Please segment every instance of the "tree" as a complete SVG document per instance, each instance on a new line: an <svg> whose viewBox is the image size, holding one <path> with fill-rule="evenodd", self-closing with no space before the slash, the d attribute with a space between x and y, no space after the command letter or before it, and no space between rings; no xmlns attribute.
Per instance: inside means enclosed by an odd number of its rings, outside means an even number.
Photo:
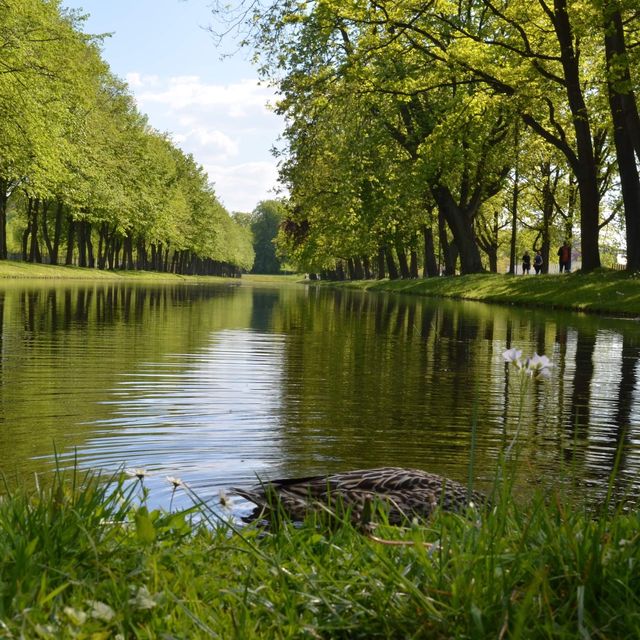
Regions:
<svg viewBox="0 0 640 640"><path fill-rule="evenodd" d="M607 92L613 127L613 133L625 214L627 249L627 269L634 271L640 270L640 174L637 167L640 162L640 118L634 88L632 76L632 65L627 45L627 31L631 33L631 26L640 16L636 3L626 3L615 0L602 0L601 9L607 72ZM636 73L639 68L636 62Z"/></svg>
<svg viewBox="0 0 640 640"><path fill-rule="evenodd" d="M276 254L275 240L280 226L286 215L286 206L281 200L267 200L259 203L252 213L251 230L253 237L253 247L255 254L255 261L252 268L252 273L277 274L281 269L281 260Z"/></svg>

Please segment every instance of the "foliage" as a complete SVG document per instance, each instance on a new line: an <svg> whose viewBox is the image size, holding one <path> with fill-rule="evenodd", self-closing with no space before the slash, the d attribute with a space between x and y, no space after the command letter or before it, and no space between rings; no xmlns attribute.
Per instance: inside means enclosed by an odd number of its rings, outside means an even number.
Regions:
<svg viewBox="0 0 640 640"><path fill-rule="evenodd" d="M287 211L284 203L279 200L267 200L259 203L250 216L250 227L253 237L253 247L255 254L255 259L251 273L268 274L278 274L281 270L281 260L276 254L275 242L280 226L284 219Z"/></svg>
<svg viewBox="0 0 640 640"><path fill-rule="evenodd" d="M292 201L289 223L279 241L303 267L320 271L347 260L368 259L392 246L401 254L416 247L418 235L424 232L424 270L433 257L432 209L438 210L437 252L451 274L458 254L462 273L480 272L488 262L495 270L498 252L509 232L512 269L519 230L534 232L519 245L540 244L547 265L550 245L560 237L581 245L583 270L600 267L600 231L612 221L625 229L630 271L640 268L640 225L636 222L640 201L640 124L635 93L638 85L637 8L631 1L490 2L486 0L467 0L458 3L414 1L389 3L325 0L321 2L240 2L231 12L220 2L214 2L214 11L246 36L245 43L256 47L261 70L280 90L279 112L286 117L285 146L281 151L281 177L289 189ZM540 173L562 180L551 193ZM518 203L519 190L525 188L525 197ZM486 252L484 265L478 248Z"/></svg>
<svg viewBox="0 0 640 640"><path fill-rule="evenodd" d="M23 259L41 263L45 245L51 262L57 263L61 249L67 249L66 263L104 268L133 267L188 273L203 272L233 275L250 268L254 257L246 236L238 230L217 199L203 168L176 147L168 136L152 129L137 108L127 85L112 74L99 52L103 37L83 33L84 16L65 10L59 0L3 0L0 4L0 232L0 258L7 258L8 250L22 250ZM11 246L11 237L7 237L7 225L19 232L18 246Z"/></svg>

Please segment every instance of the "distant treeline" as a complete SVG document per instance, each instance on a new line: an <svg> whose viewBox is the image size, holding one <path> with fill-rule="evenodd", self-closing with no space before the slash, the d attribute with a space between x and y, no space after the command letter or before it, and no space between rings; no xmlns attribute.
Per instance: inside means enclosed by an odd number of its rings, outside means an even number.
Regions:
<svg viewBox="0 0 640 640"><path fill-rule="evenodd" d="M254 256L250 230L236 223L218 200L203 168L174 145L169 136L153 129L137 108L126 84L113 75L101 54L101 37L83 33L84 16L63 8L59 0L0 0L0 259L7 259L10 250L26 261L72 264L103 269L144 269L189 274L236 275L252 267Z"/></svg>

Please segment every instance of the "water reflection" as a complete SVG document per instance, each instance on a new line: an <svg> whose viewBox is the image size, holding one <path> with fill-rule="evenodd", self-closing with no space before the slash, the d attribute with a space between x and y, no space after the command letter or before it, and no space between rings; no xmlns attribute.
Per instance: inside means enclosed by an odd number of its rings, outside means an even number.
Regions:
<svg viewBox="0 0 640 640"><path fill-rule="evenodd" d="M213 497L219 489L253 480L256 475L297 475L390 464L420 467L466 481L471 447L471 424L477 424L474 476L480 488L491 485L499 452L512 439L522 398L501 352L512 347L548 355L555 364L551 382L533 384L524 398L525 429L521 439L519 488L524 491L537 483L568 483L577 477L577 491L592 501L603 500L611 471L617 463L621 470L614 487L617 496L638 494L640 404L638 374L640 328L637 322L482 305L297 287L211 286L42 285L0 287L1 354L0 431L4 473L23 475L52 468L55 446L62 462L112 470L124 465L149 468L154 473L147 482L159 502L169 497L164 475L182 476L205 497Z"/></svg>

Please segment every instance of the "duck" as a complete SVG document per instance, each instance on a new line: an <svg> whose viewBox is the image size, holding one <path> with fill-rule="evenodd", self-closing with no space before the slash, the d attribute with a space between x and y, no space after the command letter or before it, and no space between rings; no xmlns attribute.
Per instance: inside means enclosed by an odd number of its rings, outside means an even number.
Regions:
<svg viewBox="0 0 640 640"><path fill-rule="evenodd" d="M486 497L479 491L469 491L465 485L445 477L422 470L398 467L381 467L369 469L359 469L331 474L294 478L266 480L247 488L233 488L231 492L251 502L256 506L246 521L259 520L282 512L293 521L302 521L312 513L324 512L339 518L347 515L354 525L367 525L372 516L372 505L385 511L388 524L399 525L415 518L427 520L438 507L447 511L461 512L473 506L480 506L486 502Z"/></svg>

